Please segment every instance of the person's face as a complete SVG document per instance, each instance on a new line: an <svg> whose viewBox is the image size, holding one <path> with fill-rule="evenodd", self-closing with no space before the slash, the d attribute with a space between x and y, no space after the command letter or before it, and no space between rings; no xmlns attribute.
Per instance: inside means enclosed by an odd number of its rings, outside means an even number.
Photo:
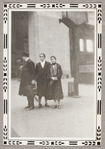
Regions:
<svg viewBox="0 0 105 149"><path fill-rule="evenodd" d="M56 63L56 59L53 57L52 56L51 61L52 63Z"/></svg>
<svg viewBox="0 0 105 149"><path fill-rule="evenodd" d="M39 56L41 61L43 62L45 59L45 58L43 54Z"/></svg>

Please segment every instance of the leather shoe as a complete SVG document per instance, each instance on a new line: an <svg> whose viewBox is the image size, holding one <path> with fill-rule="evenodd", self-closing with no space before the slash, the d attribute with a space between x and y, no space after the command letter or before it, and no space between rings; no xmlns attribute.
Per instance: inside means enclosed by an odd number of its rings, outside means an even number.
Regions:
<svg viewBox="0 0 105 149"><path fill-rule="evenodd" d="M53 105L53 109L57 108L57 105L55 105L54 107Z"/></svg>
<svg viewBox="0 0 105 149"><path fill-rule="evenodd" d="M30 107L30 109L28 110L33 110L34 108L35 107Z"/></svg>
<svg viewBox="0 0 105 149"><path fill-rule="evenodd" d="M42 106L42 104L38 104L40 105L37 107L41 108Z"/></svg>
<svg viewBox="0 0 105 149"><path fill-rule="evenodd" d="M25 109L30 108L30 106L26 106L28 107L25 107Z"/></svg>
<svg viewBox="0 0 105 149"><path fill-rule="evenodd" d="M61 109L61 106L59 104L57 107L59 108L57 109Z"/></svg>
<svg viewBox="0 0 105 149"><path fill-rule="evenodd" d="M46 103L45 106L47 107L51 107Z"/></svg>

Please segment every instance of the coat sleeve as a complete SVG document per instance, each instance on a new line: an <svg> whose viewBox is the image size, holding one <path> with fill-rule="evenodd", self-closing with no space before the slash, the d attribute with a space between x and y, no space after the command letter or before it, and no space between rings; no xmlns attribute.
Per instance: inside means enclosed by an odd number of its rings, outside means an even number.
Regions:
<svg viewBox="0 0 105 149"><path fill-rule="evenodd" d="M38 76L38 62L36 65L35 71L36 69L35 74L35 80L37 80Z"/></svg>
<svg viewBox="0 0 105 149"><path fill-rule="evenodd" d="M61 79L63 72L61 67L58 63L58 71L57 78L60 79Z"/></svg>
<svg viewBox="0 0 105 149"><path fill-rule="evenodd" d="M35 70L35 66L34 62L30 62L28 63L28 67L30 74L31 78L34 79L35 79L35 72L36 74Z"/></svg>
<svg viewBox="0 0 105 149"><path fill-rule="evenodd" d="M51 64L49 62L48 66L47 75L47 79L51 79L50 70Z"/></svg>

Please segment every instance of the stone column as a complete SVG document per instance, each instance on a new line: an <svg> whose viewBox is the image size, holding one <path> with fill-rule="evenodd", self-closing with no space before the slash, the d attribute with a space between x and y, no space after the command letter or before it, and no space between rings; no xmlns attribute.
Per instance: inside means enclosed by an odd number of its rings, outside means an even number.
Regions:
<svg viewBox="0 0 105 149"><path fill-rule="evenodd" d="M38 58L37 54L38 56L39 54L39 43L38 36L39 38L38 27L38 17L37 12L29 12L28 17L28 36L29 40L28 38L29 45L29 49L30 59L34 61L36 64L36 62Z"/></svg>
<svg viewBox="0 0 105 149"><path fill-rule="evenodd" d="M72 96L76 98L80 97L79 94L79 54L78 56L79 52L79 38L78 33L78 29L77 25L74 29L74 55L75 59L73 59L75 65L74 68L74 96Z"/></svg>

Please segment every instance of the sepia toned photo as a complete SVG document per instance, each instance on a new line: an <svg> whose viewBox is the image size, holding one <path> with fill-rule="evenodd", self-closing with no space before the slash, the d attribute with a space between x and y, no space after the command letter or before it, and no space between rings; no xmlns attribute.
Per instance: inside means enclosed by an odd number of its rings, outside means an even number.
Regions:
<svg viewBox="0 0 105 149"><path fill-rule="evenodd" d="M40 6L36 4L27 4L27 10L19 7L26 7L26 4L20 5L11 4L9 7L8 40L8 45L9 50L7 53L9 63L8 68L9 75L8 86L9 91L7 95L9 99L8 106L8 135L10 140L18 140L17 144L30 145L67 145L65 146L74 145L87 145L90 143L96 145L100 145L100 137L101 123L97 116L97 115L101 115L101 64L101 53L97 53L97 48L101 49L101 34L97 33L101 28L97 27L97 16L96 11L101 12L101 4L92 4L93 10L89 4L84 5L83 7L90 7L89 9L83 9L82 6L83 5L75 5L71 4L70 8L63 9L63 4L53 4L52 7L59 7L55 9L53 8L50 9L50 4L42 4L43 10L42 8L36 9L32 7ZM94 142L97 138L97 132L99 132L98 141ZM81 7L80 9L75 7L79 6ZM29 142L25 144L24 140ZM100 18L98 22L102 22ZM12 141L8 143L12 145ZM13 8L17 6L17 9ZM3 102L6 104L7 101Z"/></svg>
<svg viewBox="0 0 105 149"><path fill-rule="evenodd" d="M95 104L94 92L95 90L94 73L94 69L95 60L94 62L95 48L94 36L95 34L95 12L72 12L74 11L67 12L44 11L30 12L12 12L12 34L11 63L11 126L12 132L13 137L57 137L82 138L86 137L88 138L94 138L95 134L95 125L96 121ZM39 97L37 103L34 98L36 94Z"/></svg>

